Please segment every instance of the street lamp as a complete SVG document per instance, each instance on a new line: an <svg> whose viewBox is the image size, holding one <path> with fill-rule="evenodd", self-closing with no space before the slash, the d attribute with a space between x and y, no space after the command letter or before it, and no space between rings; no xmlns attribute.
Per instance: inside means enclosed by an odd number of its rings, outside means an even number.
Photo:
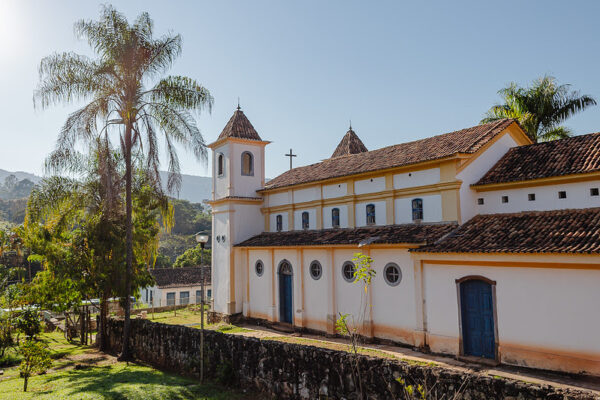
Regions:
<svg viewBox="0 0 600 400"><path fill-rule="evenodd" d="M201 259L200 263L201 283L201 338L200 361L200 377L201 383L203 383L204 361L204 303L205 281L205 268L203 265L203 254L205 246L209 239L209 235L204 232L198 232L195 236L196 241L200 244L201 248Z"/></svg>

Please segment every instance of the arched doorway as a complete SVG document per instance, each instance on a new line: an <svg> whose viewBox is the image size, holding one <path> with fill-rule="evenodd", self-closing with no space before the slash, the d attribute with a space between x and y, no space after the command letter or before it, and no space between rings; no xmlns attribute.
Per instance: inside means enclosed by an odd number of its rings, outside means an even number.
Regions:
<svg viewBox="0 0 600 400"><path fill-rule="evenodd" d="M462 332L462 351L463 355L487 358L492 359L496 359L496 341L495 337L496 333L494 310L494 301L493 290L494 282L482 277L466 277L456 282L460 284L460 305Z"/></svg>
<svg viewBox="0 0 600 400"><path fill-rule="evenodd" d="M293 324L293 283L292 285L293 272L291 264L286 259L280 263L278 272L279 280L279 306L280 322L288 323Z"/></svg>

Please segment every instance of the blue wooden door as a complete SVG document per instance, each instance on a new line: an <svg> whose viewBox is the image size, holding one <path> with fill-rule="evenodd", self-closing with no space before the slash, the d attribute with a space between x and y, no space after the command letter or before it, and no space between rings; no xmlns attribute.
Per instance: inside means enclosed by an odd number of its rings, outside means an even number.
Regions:
<svg viewBox="0 0 600 400"><path fill-rule="evenodd" d="M292 308L293 310L293 296L292 273L291 265L284 263L280 266L279 277L279 289L280 295L279 299L280 317L280 321L291 324L293 321Z"/></svg>
<svg viewBox="0 0 600 400"><path fill-rule="evenodd" d="M461 300L461 310L463 337L463 353L465 355L495 359L495 336L493 306L492 289L489 283L479 280L468 280L460 284Z"/></svg>

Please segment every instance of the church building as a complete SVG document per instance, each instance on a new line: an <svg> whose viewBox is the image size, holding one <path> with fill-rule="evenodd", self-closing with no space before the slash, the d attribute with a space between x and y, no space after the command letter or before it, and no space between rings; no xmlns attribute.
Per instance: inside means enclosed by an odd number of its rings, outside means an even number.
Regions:
<svg viewBox="0 0 600 400"><path fill-rule="evenodd" d="M600 134L590 134L544 143L534 143L515 120L507 119L370 151L350 127L330 157L312 165L296 167L265 183L265 142L238 107L217 140L209 145L213 153L213 190L211 203L213 216L212 273L214 311L226 315L237 315L334 335L336 319L342 314L358 315L365 303L361 332L368 337L384 339L459 358L600 376ZM376 274L367 295L354 278L354 254L359 252L371 257Z"/></svg>

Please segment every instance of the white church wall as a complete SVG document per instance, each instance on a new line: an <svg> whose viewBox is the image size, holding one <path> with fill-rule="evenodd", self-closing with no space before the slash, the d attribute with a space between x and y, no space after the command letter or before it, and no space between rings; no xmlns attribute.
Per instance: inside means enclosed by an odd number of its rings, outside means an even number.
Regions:
<svg viewBox="0 0 600 400"><path fill-rule="evenodd" d="M328 305L331 300L331 269L330 256L328 250L310 249L304 250L304 311L304 320L307 328L325 332L327 329L327 321ZM322 273L320 278L316 280L311 277L310 272L310 265L314 260L318 261L322 267Z"/></svg>
<svg viewBox="0 0 600 400"><path fill-rule="evenodd" d="M367 301L362 284L355 282L349 282L345 280L342 273L343 265L346 261L352 261L355 253L359 251L358 249L336 249L334 252L334 270L332 275L335 282L335 304L336 318L339 317L339 313L352 315L355 321L359 322L362 318L361 311ZM352 321L352 317L348 317L348 322Z"/></svg>
<svg viewBox="0 0 600 400"><path fill-rule="evenodd" d="M316 217L317 217L316 213L316 209L302 209L294 211L294 230L302 230L302 212L309 212L309 229L316 229L316 224L317 222Z"/></svg>
<svg viewBox="0 0 600 400"><path fill-rule="evenodd" d="M253 197L258 197L256 190L261 188L263 174L262 167L262 161L263 147L241 143L229 143L231 159L229 163L232 174L232 195L236 196ZM247 151L251 153L253 157L253 175L242 175L242 154Z"/></svg>
<svg viewBox="0 0 600 400"><path fill-rule="evenodd" d="M529 211L538 211L562 209L600 207L600 196L591 196L590 188L600 188L600 180L595 181L570 183L557 185L538 186L534 186L523 188L478 192L476 196L484 199L484 204L479 206L478 201L475 206L478 213L483 214ZM566 191L567 198L561 199L557 196L559 191ZM508 203L502 203L502 196L508 196ZM535 195L535 200L530 201L528 197L530 193Z"/></svg>
<svg viewBox="0 0 600 400"><path fill-rule="evenodd" d="M229 213L223 212L213 213L213 221L212 266L212 285L215 289L215 293L213 294L215 311L223 313L227 313L227 307L229 292L229 269L230 249L226 243L215 241L216 236L220 236L225 235L226 241L230 241L229 234ZM219 211L217 208L213 211Z"/></svg>
<svg viewBox="0 0 600 400"><path fill-rule="evenodd" d="M282 205L286 205L291 203L290 194L287 190L283 192L278 192L270 194L268 194L268 205L269 207Z"/></svg>
<svg viewBox="0 0 600 400"><path fill-rule="evenodd" d="M275 281L275 319L279 322L280 314L280 301L279 297L280 291L278 268L282 261L288 261L292 268L293 273L292 282L293 287L292 304L294 323L301 317L301 312L298 316L297 310L301 309L301 302L299 301L301 294L301 283L300 266L298 256L298 252L295 250L276 249L274 251L275 269L274 273Z"/></svg>
<svg viewBox="0 0 600 400"><path fill-rule="evenodd" d="M333 198L345 196L347 193L347 184L345 183L339 183L337 184L327 185L323 185L323 198L327 199L329 198Z"/></svg>
<svg viewBox="0 0 600 400"><path fill-rule="evenodd" d="M317 185L302 189L297 189L293 191L293 195L294 203L305 202L319 200L321 196L320 186Z"/></svg>
<svg viewBox="0 0 600 400"><path fill-rule="evenodd" d="M423 218L422 222L438 222L442 221L442 202L441 195L421 195L410 197L399 198L395 199L395 223L398 224L413 223L412 214L412 200L416 198L421 198L423 201Z"/></svg>
<svg viewBox="0 0 600 400"><path fill-rule="evenodd" d="M235 219L234 228L235 237L233 245L239 243L255 235L257 235L264 231L264 217L260 211L259 205L235 204L234 208L235 212L233 215Z"/></svg>
<svg viewBox="0 0 600 400"><path fill-rule="evenodd" d="M463 170L457 174L456 178L463 182L459 191L460 198L461 218L464 223L478 213L477 204L478 193L471 189L470 185L477 182L510 148L517 146L516 142L508 133L504 133L502 137L485 150L485 152L475 159Z"/></svg>
<svg viewBox="0 0 600 400"><path fill-rule="evenodd" d="M470 275L481 275L496 282L496 300L497 324L500 359L505 363L552 369L572 368L579 363L584 370L595 359L597 369L600 364L600 320L597 306L600 302L600 293L597 289L600 278L600 270L563 268L513 268L508 261L506 267L453 266L425 264L425 305L430 349L435 352L457 354L459 350L458 296L455 280Z"/></svg>
<svg viewBox="0 0 600 400"><path fill-rule="evenodd" d="M289 229L288 213L286 212L283 212L279 213L272 213L269 215L269 219L270 223L269 222L271 232L275 232L277 231L277 227L276 220L278 215L282 215L282 231L288 231Z"/></svg>
<svg viewBox="0 0 600 400"><path fill-rule="evenodd" d="M249 250L249 278L250 296L249 313L252 318L256 318L269 320L272 310L272 278L273 274L271 262L271 255L269 250ZM259 277L256 272L256 263L260 260L263 264L263 273Z"/></svg>
<svg viewBox="0 0 600 400"><path fill-rule="evenodd" d="M386 201L370 201L368 202L363 202L355 204L355 219L357 227L363 226L367 226L366 207L369 203L375 205L375 212L376 214L375 225L386 225L387 218L386 213Z"/></svg>
<svg viewBox="0 0 600 400"><path fill-rule="evenodd" d="M432 168L428 169L408 172L399 174L395 174L393 177L393 185L395 189L399 189L420 186L435 184L440 182L440 168Z"/></svg>
<svg viewBox="0 0 600 400"><path fill-rule="evenodd" d="M413 333L416 327L415 306L415 284L412 259L406 249L379 249L370 251L376 275L372 282L373 319L374 327L374 333L376 337L399 341L409 344L414 344ZM384 269L387 264L392 262L397 264L401 271L401 282L395 286L391 286L384 280Z"/></svg>
<svg viewBox="0 0 600 400"><path fill-rule="evenodd" d="M340 224L340 228L348 228L348 206L344 205L337 205L335 206L327 206L323 207L323 228L328 229L332 228L332 211L334 207L339 209Z"/></svg>
<svg viewBox="0 0 600 400"><path fill-rule="evenodd" d="M385 177L381 176L383 177L378 177L361 180L355 180L354 186L355 194L361 194L379 192L385 190Z"/></svg>
<svg viewBox="0 0 600 400"><path fill-rule="evenodd" d="M213 184L215 200L221 198L228 196L229 190L229 154L229 146L225 145L218 147L214 150L213 163L213 170L214 180ZM222 153L224 158L223 165L223 175L217 175L218 167L217 169L218 155Z"/></svg>

